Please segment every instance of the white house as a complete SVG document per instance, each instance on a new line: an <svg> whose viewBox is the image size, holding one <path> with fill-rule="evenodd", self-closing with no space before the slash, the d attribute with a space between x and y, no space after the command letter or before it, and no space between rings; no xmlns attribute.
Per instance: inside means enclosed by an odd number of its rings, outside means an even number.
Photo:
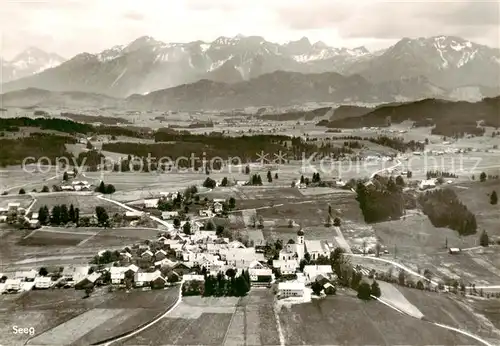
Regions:
<svg viewBox="0 0 500 346"><path fill-rule="evenodd" d="M21 290L21 280L19 279L7 279L5 282L4 290L7 291L17 291Z"/></svg>
<svg viewBox="0 0 500 346"><path fill-rule="evenodd" d="M212 211L209 209L205 209L207 210L199 210L199 216L204 217L212 217L213 215Z"/></svg>
<svg viewBox="0 0 500 346"><path fill-rule="evenodd" d="M37 276L34 281L34 287L38 289L47 289L51 287L52 286L52 282L51 277L49 277Z"/></svg>
<svg viewBox="0 0 500 346"><path fill-rule="evenodd" d="M250 279L252 282L256 282L260 281L265 282L271 282L273 274L272 273L272 269L266 267L262 264L260 262L254 261L249 266L249 270L248 268Z"/></svg>
<svg viewBox="0 0 500 346"><path fill-rule="evenodd" d="M39 214L38 212L33 212L31 218L33 220L38 220Z"/></svg>
<svg viewBox="0 0 500 346"><path fill-rule="evenodd" d="M33 269L32 269L28 271L19 271L15 272L14 279L18 279L22 281L34 281L35 277L37 276L37 272Z"/></svg>
<svg viewBox="0 0 500 346"><path fill-rule="evenodd" d="M135 286L140 287L147 286L152 282L159 278L163 278L161 272L157 270L153 272L136 272L134 276L134 280Z"/></svg>
<svg viewBox="0 0 500 346"><path fill-rule="evenodd" d="M79 282L80 281L87 276L90 268L89 266L69 266L64 268L62 273L61 274L62 278L65 279L69 281Z"/></svg>
<svg viewBox="0 0 500 346"><path fill-rule="evenodd" d="M419 189L422 190L423 190L436 187L436 180L434 179L430 179L428 180L422 180L419 185Z"/></svg>
<svg viewBox="0 0 500 346"><path fill-rule="evenodd" d="M183 277L183 281L199 281L204 282L205 280L203 275L189 274L184 274Z"/></svg>
<svg viewBox="0 0 500 346"><path fill-rule="evenodd" d="M146 199L145 198L144 203L145 208L156 208L158 205L159 199Z"/></svg>
<svg viewBox="0 0 500 346"><path fill-rule="evenodd" d="M293 260L273 260L273 267L279 269L281 274L284 275L290 275L296 273L297 268L299 268L299 263L297 260L291 259Z"/></svg>
<svg viewBox="0 0 500 346"><path fill-rule="evenodd" d="M219 202L215 202L213 206L215 214L216 213L221 213L223 210L223 205Z"/></svg>
<svg viewBox="0 0 500 346"><path fill-rule="evenodd" d="M169 220L179 216L177 215L179 215L177 211L164 211L163 213L162 211L161 218L164 220Z"/></svg>
<svg viewBox="0 0 500 346"><path fill-rule="evenodd" d="M124 281L126 273L130 271L130 273L134 273L135 274L138 270L139 269L136 265L132 265L125 267L111 267L110 270L111 280L112 284L120 284Z"/></svg>
<svg viewBox="0 0 500 346"><path fill-rule="evenodd" d="M307 265L305 266L304 267L303 272L306 278L309 282L314 282L319 275L328 276L334 273L330 265Z"/></svg>
<svg viewBox="0 0 500 346"><path fill-rule="evenodd" d="M129 220L136 220L141 218L143 214L142 212L138 211L126 211L125 214L125 218Z"/></svg>
<svg viewBox="0 0 500 346"><path fill-rule="evenodd" d="M280 298L297 297L303 297L304 295L305 288L305 284L301 282L280 282L278 285L278 295Z"/></svg>

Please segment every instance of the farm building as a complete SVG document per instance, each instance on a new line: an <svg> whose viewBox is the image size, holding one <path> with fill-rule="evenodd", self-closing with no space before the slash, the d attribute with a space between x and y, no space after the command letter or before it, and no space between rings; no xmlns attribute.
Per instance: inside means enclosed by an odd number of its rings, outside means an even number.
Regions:
<svg viewBox="0 0 500 346"><path fill-rule="evenodd" d="M94 272L81 280L75 284L75 289L84 289L87 287L93 287L97 280L101 277L101 273L95 272Z"/></svg>
<svg viewBox="0 0 500 346"><path fill-rule="evenodd" d="M136 272L134 276L134 283L136 287L141 287L148 286L153 282L160 278L164 281L164 280L160 271L158 270L157 270L153 272Z"/></svg>
<svg viewBox="0 0 500 346"><path fill-rule="evenodd" d="M144 202L144 207L149 209L156 208L158 205L159 199L145 199Z"/></svg>
<svg viewBox="0 0 500 346"><path fill-rule="evenodd" d="M305 266L304 267L303 272L306 278L309 282L314 282L319 275L327 276L333 274L333 271L330 265L307 265Z"/></svg>
<svg viewBox="0 0 500 346"><path fill-rule="evenodd" d="M273 278L272 269L268 268L259 262L255 261L249 265L249 272L250 280L253 284L264 283L268 283L272 282Z"/></svg>
<svg viewBox="0 0 500 346"><path fill-rule="evenodd" d="M208 209L204 210L199 210L199 216L204 217L212 217L213 215L212 211Z"/></svg>
<svg viewBox="0 0 500 346"><path fill-rule="evenodd" d="M217 214L222 212L223 210L223 205L219 202L215 202L213 206L215 214L216 212Z"/></svg>
<svg viewBox="0 0 500 346"><path fill-rule="evenodd" d="M80 281L87 276L90 268L89 266L68 266L63 269L62 274L62 278L68 281L78 282Z"/></svg>
<svg viewBox="0 0 500 346"><path fill-rule="evenodd" d="M52 286L52 282L51 277L47 277L37 276L34 281L34 287L37 289L47 289L51 287Z"/></svg>
<svg viewBox="0 0 500 346"><path fill-rule="evenodd" d="M281 275L289 275L294 274L299 266L299 264L297 260L293 259L291 260L273 260L273 267L280 270Z"/></svg>
<svg viewBox="0 0 500 346"><path fill-rule="evenodd" d="M21 290L21 280L19 279L7 279L5 282L4 290L8 292L16 292L20 290Z"/></svg>
<svg viewBox="0 0 500 346"><path fill-rule="evenodd" d="M457 254L461 252L461 249L459 248L449 248L449 254Z"/></svg>
<svg viewBox="0 0 500 346"><path fill-rule="evenodd" d="M303 297L304 295L305 288L305 284L301 282L280 282L278 285L278 295L280 298L297 297Z"/></svg>
<svg viewBox="0 0 500 346"><path fill-rule="evenodd" d="M37 272L33 269L32 270L26 271L19 271L15 272L14 279L18 279L22 281L26 281L30 282L34 281L36 276L37 276Z"/></svg>
<svg viewBox="0 0 500 346"><path fill-rule="evenodd" d="M425 190L427 189L436 187L436 181L435 179L432 179L428 180L422 180L419 185L419 189L421 190Z"/></svg>
<svg viewBox="0 0 500 346"><path fill-rule="evenodd" d="M141 218L143 214L142 212L136 211L126 211L125 215L125 219L130 220L137 220Z"/></svg>
<svg viewBox="0 0 500 346"><path fill-rule="evenodd" d="M177 211L164 211L163 213L162 211L161 218L164 220L170 220L178 216L179 215Z"/></svg>
<svg viewBox="0 0 500 346"><path fill-rule="evenodd" d="M204 282L205 280L204 276L202 275L189 274L185 274L183 277L183 280L186 281L199 281Z"/></svg>
<svg viewBox="0 0 500 346"><path fill-rule="evenodd" d="M20 203L8 203L8 211L10 212L14 212L18 211L18 210L20 207Z"/></svg>

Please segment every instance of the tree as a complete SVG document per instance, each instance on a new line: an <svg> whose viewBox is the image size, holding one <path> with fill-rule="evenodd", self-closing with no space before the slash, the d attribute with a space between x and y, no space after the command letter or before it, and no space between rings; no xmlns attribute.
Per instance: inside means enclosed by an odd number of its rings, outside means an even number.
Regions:
<svg viewBox="0 0 500 346"><path fill-rule="evenodd" d="M371 286L371 295L372 295L378 298L381 296L381 291L378 282L374 280Z"/></svg>
<svg viewBox="0 0 500 346"><path fill-rule="evenodd" d="M38 219L41 225L47 225L50 216L49 213L47 206L43 206L39 208L38 215L39 213Z"/></svg>
<svg viewBox="0 0 500 346"><path fill-rule="evenodd" d="M69 177L68 178L68 174L69 173L65 172L64 171L62 180L64 181L68 181Z"/></svg>
<svg viewBox="0 0 500 346"><path fill-rule="evenodd" d="M224 187L228 185L228 181L227 177L224 177L222 180L220 185Z"/></svg>
<svg viewBox="0 0 500 346"><path fill-rule="evenodd" d="M179 228L181 223L179 218L174 218L173 224L175 228Z"/></svg>
<svg viewBox="0 0 500 346"><path fill-rule="evenodd" d="M93 146L90 141L87 141L86 145L86 149L92 150L93 148Z"/></svg>
<svg viewBox="0 0 500 346"><path fill-rule="evenodd" d="M44 277L48 275L48 271L45 267L41 267L39 270L39 274L38 272L39 275Z"/></svg>
<svg viewBox="0 0 500 346"><path fill-rule="evenodd" d="M98 221L98 224L107 227L109 224L109 217L104 207L100 206L97 206L95 209L96 216Z"/></svg>
<svg viewBox="0 0 500 346"><path fill-rule="evenodd" d="M320 295L322 290L323 290L323 286L317 281L316 281L312 283L311 288L312 289L314 294L318 296Z"/></svg>
<svg viewBox="0 0 500 346"><path fill-rule="evenodd" d="M331 216L332 214L332 209L331 205L328 205L328 215Z"/></svg>
<svg viewBox="0 0 500 346"><path fill-rule="evenodd" d="M293 228L293 224L294 224L293 220L290 219L288 222L288 228Z"/></svg>
<svg viewBox="0 0 500 346"><path fill-rule="evenodd" d="M272 182L272 174L270 170L268 170L267 174L267 178L268 182Z"/></svg>
<svg viewBox="0 0 500 346"><path fill-rule="evenodd" d="M79 217L80 213L80 212L79 208L75 208L75 217L74 221L77 225L79 224L80 216Z"/></svg>
<svg viewBox="0 0 500 346"><path fill-rule="evenodd" d="M76 223L75 212L74 206L75 205L71 204L69 209L68 214L69 219L71 222Z"/></svg>
<svg viewBox="0 0 500 346"><path fill-rule="evenodd" d="M92 292L93 292L93 288L91 286L87 286L85 289L85 294L84 298L89 298Z"/></svg>
<svg viewBox="0 0 500 346"><path fill-rule="evenodd" d="M49 192L49 187L45 185L44 185L41 191L41 192L45 193Z"/></svg>
<svg viewBox="0 0 500 346"><path fill-rule="evenodd" d="M276 172L274 176L274 179L277 180L278 178L278 173Z"/></svg>
<svg viewBox="0 0 500 346"><path fill-rule="evenodd" d="M334 226L339 227L340 227L341 223L341 222L340 218L336 217L335 216L333 223Z"/></svg>
<svg viewBox="0 0 500 346"><path fill-rule="evenodd" d="M60 225L61 221L61 217L60 206L58 205L56 205L52 208L50 221L52 225Z"/></svg>
<svg viewBox="0 0 500 346"><path fill-rule="evenodd" d="M370 300L371 298L371 288L368 282L362 282L358 287L357 293L357 297L360 299L365 300Z"/></svg>
<svg viewBox="0 0 500 346"><path fill-rule="evenodd" d="M183 233L187 235L190 235L191 233L191 224L188 220L188 222L185 222L183 226Z"/></svg>
<svg viewBox="0 0 500 346"><path fill-rule="evenodd" d="M215 228L215 226L212 220L208 220L206 224L205 225L205 230L210 231L214 230Z"/></svg>
<svg viewBox="0 0 500 346"><path fill-rule="evenodd" d="M246 175L250 174L250 169L249 165L246 165L245 170L245 174L248 174Z"/></svg>
<svg viewBox="0 0 500 346"><path fill-rule="evenodd" d="M234 197L230 197L229 202L229 209L233 210L236 206L236 201Z"/></svg>
<svg viewBox="0 0 500 346"><path fill-rule="evenodd" d="M419 280L416 285L416 288L420 290L424 290L424 285L421 280Z"/></svg>
<svg viewBox="0 0 500 346"><path fill-rule="evenodd" d="M209 177L207 177L203 184L203 187L212 189L216 187L216 181L212 179Z"/></svg>
<svg viewBox="0 0 500 346"><path fill-rule="evenodd" d="M404 270L400 269L402 270L399 271L398 280L399 285L404 286L405 286L406 280L406 276Z"/></svg>
<svg viewBox="0 0 500 346"><path fill-rule="evenodd" d="M482 182L486 181L487 176L485 172L482 172L480 175L480 182Z"/></svg>
<svg viewBox="0 0 500 346"><path fill-rule="evenodd" d="M497 192L495 191L493 191L490 196L490 204L495 205L498 203L498 199Z"/></svg>
<svg viewBox="0 0 500 346"><path fill-rule="evenodd" d="M109 184L105 186L105 192L103 193L108 194L113 194L116 190L114 186L115 185Z"/></svg>
<svg viewBox="0 0 500 346"><path fill-rule="evenodd" d="M60 222L63 224L67 224L69 221L69 214L68 209L65 203L60 206Z"/></svg>
<svg viewBox="0 0 500 346"><path fill-rule="evenodd" d="M381 245L378 241L375 246L375 253L376 257L380 257L381 248L383 247Z"/></svg>
<svg viewBox="0 0 500 346"><path fill-rule="evenodd" d="M483 247L488 247L489 245L489 237L486 231L484 230L483 230L480 236L480 245Z"/></svg>
<svg viewBox="0 0 500 346"><path fill-rule="evenodd" d="M224 226L220 225L219 224L216 228L216 234L217 236L221 236L224 231Z"/></svg>
<svg viewBox="0 0 500 346"><path fill-rule="evenodd" d="M24 189L22 187L19 191L19 194L25 194L26 193Z"/></svg>
<svg viewBox="0 0 500 346"><path fill-rule="evenodd" d="M101 181L99 185L96 189L96 191L104 194L106 191L106 189L104 181Z"/></svg>
<svg viewBox="0 0 500 346"><path fill-rule="evenodd" d="M304 184L305 183L305 179L303 175L302 175L300 179L300 184Z"/></svg>

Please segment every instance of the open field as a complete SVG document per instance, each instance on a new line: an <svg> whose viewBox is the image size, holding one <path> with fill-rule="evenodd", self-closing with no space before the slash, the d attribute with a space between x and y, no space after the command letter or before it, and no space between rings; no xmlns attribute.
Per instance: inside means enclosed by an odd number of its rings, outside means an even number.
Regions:
<svg viewBox="0 0 500 346"><path fill-rule="evenodd" d="M55 167L39 167L39 169L34 165L26 165L25 169L19 166L11 166L0 169L0 192L7 191L11 194L17 194L20 188L24 188L27 193L32 191L35 187L38 191L45 185L49 186L57 182L56 177L59 173L62 177L62 172L56 171Z"/></svg>
<svg viewBox="0 0 500 346"><path fill-rule="evenodd" d="M210 345L275 345L279 344L277 328L272 306L274 297L271 292L267 290L253 289L248 296L241 298L214 298L184 297L182 303L166 317L150 328L122 343L126 345L156 345L160 344L173 345L193 345L197 344Z"/></svg>
<svg viewBox="0 0 500 346"><path fill-rule="evenodd" d="M27 195L8 195L4 196L0 196L0 207L5 208L7 208L8 204L11 203L20 203L20 207L23 208L28 208L31 204L33 202L33 198L31 196Z"/></svg>
<svg viewBox="0 0 500 346"><path fill-rule="evenodd" d="M424 314L425 318L433 322L441 323L446 325L465 330L479 336L494 340L500 340L500 330L496 330L491 324L478 317L462 298L444 294L440 294L432 292L420 291L403 287L397 287L410 302L416 306Z"/></svg>
<svg viewBox="0 0 500 346"><path fill-rule="evenodd" d="M32 209L34 211L38 211L39 208L46 204L50 211L52 207L56 205L65 204L69 207L72 203L75 208L80 208L80 215L85 214L91 214L95 213L95 208L98 206L104 206L109 215L112 215L117 212L124 210L115 204L97 198L95 194L86 192L81 193L69 192L56 192L58 193L38 194L36 196L36 202Z"/></svg>
<svg viewBox="0 0 500 346"><path fill-rule="evenodd" d="M286 345L333 345L338 344L369 345L395 345L399 344L420 345L477 345L477 341L440 328L409 316L403 315L380 303L374 302L363 302L353 297L338 296L314 301L306 304L294 305L290 308L283 308L280 312L280 319Z"/></svg>
<svg viewBox="0 0 500 346"><path fill-rule="evenodd" d="M500 218L500 205L490 205L490 195L493 191L497 191L497 194L500 193L500 180L488 180L482 183L478 181L472 181L467 183L461 184L462 188L453 187L462 203L466 205L468 209L476 215L478 230L485 229L491 237L500 239L500 228L498 225ZM475 179L479 179L479 175L477 175Z"/></svg>
<svg viewBox="0 0 500 346"><path fill-rule="evenodd" d="M147 239L155 238L159 232L155 229L127 228L112 229L92 228L44 228L33 231L6 230L0 233L0 272L13 271L28 268L44 266L64 266L72 264L85 264L101 250L108 250L119 249Z"/></svg>
<svg viewBox="0 0 500 346"><path fill-rule="evenodd" d="M145 292L135 291L128 293L123 291L108 293L106 288L99 289L91 294L90 298L82 299L85 292L72 289L33 291L18 295L0 295L1 308L0 313L0 342L10 345L26 344L30 335L16 335L12 333L12 326L16 325L20 327L35 327L35 334L28 343L34 345L89 345L132 330L141 324L146 323L165 311L177 300L179 287L169 289Z"/></svg>
<svg viewBox="0 0 500 346"><path fill-rule="evenodd" d="M0 295L1 308L0 313L0 343L7 345L20 345L25 344L31 336L24 334L14 334L12 331L13 326L24 327L33 327L35 331L35 337L82 314L92 309L100 304L108 298L108 294L101 290L94 292L91 297L83 300L84 292L71 289L66 290L57 290L31 291L23 294L13 295Z"/></svg>

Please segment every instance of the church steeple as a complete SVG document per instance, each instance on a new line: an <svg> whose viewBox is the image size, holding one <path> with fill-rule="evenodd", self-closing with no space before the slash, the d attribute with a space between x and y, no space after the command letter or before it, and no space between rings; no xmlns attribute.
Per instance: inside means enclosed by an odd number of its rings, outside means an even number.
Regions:
<svg viewBox="0 0 500 346"><path fill-rule="evenodd" d="M301 225L300 228L297 233L297 241L296 243L300 245L303 245L304 243L305 234L303 230Z"/></svg>

